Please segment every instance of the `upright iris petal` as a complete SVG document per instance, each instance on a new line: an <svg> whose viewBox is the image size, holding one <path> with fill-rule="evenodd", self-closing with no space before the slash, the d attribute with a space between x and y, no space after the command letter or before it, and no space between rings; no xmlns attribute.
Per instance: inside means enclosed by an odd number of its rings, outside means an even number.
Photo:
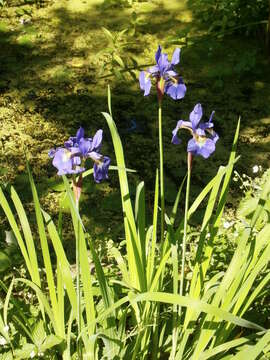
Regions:
<svg viewBox="0 0 270 360"><path fill-rule="evenodd" d="M176 128L172 132L172 144L180 144L181 142L177 135L178 131L181 129L187 129L192 135L192 139L189 140L187 148L188 152L194 155L199 155L207 159L215 150L215 144L219 138L218 134L214 132L212 120L214 113L213 111L211 115L209 121L205 123L201 123L201 119L203 114L202 106L198 102L195 106L189 117L190 121L178 120Z"/></svg>
<svg viewBox="0 0 270 360"><path fill-rule="evenodd" d="M173 65L177 65L180 61L180 49L178 48L176 48L172 56L172 59L171 64Z"/></svg>
<svg viewBox="0 0 270 360"><path fill-rule="evenodd" d="M180 49L176 48L173 54L171 62L169 62L167 54L163 53L160 44L157 51L155 55L156 65L152 67L145 71L141 71L139 78L140 87L144 92L144 96L149 95L152 83L151 82L152 78L156 80L157 88L159 97L162 97L164 93L168 94L172 98L175 100L182 99L185 95L186 91L186 87L182 79L175 70L174 67L176 65L180 62Z"/></svg>
<svg viewBox="0 0 270 360"><path fill-rule="evenodd" d="M83 165L86 159L89 158L93 159L94 165L93 170L94 180L99 183L103 180L108 178L108 171L110 162L110 158L101 154L100 153L102 142L103 131L101 129L97 131L93 139L84 137L84 130L81 126L74 137L70 137L64 144L64 147L50 150L49 153L49 157L53 159L53 164L58 170L58 175L77 174L83 172L85 169Z"/></svg>
<svg viewBox="0 0 270 360"><path fill-rule="evenodd" d="M97 131L93 139L92 146L92 150L94 150L99 151L101 147L102 143L103 132L101 129Z"/></svg>

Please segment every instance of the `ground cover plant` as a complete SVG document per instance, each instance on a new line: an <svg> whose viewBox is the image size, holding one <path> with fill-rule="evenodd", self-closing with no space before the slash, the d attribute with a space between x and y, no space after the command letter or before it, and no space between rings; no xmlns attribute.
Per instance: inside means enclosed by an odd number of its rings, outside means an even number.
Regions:
<svg viewBox="0 0 270 360"><path fill-rule="evenodd" d="M27 138L13 117L10 122L15 128L26 170L23 186L29 189L27 196L10 183L4 175L0 193L0 202L6 243L1 249L1 294L0 321L1 343L0 356L5 359L43 358L86 359L171 359L268 358L270 341L268 328L269 268L269 213L270 175L269 170L253 180L254 174L262 173L262 166L253 166L253 175L241 174L241 152L236 148L244 128L240 119L229 126L234 134L232 141L224 142L222 127L211 108L198 102L197 94L185 109L184 104L189 93L195 91L186 79L186 69L181 68L185 56L178 46L167 55L159 44L148 61L134 62L125 48L131 46L125 33L134 35L144 27L134 14L131 28L116 35L106 28L101 29L111 46L101 53L105 58L102 72L113 77L118 86L125 87L135 76L137 85L136 94L152 111L156 110L149 138L152 143L151 150L127 145L131 138L136 142L145 131L136 114L128 125L122 129L118 117L117 87L106 85L107 101L102 100L102 126L91 126L92 138L88 127L74 119L72 137L64 136L53 146L45 142L47 160L51 159L50 172L57 173L51 182L41 184L37 179L38 168ZM84 212L98 199L101 208L106 206L108 183L117 174L119 182L114 178L114 187L119 189L112 204L118 214L113 223L121 230L110 232L111 221L102 220L101 241L97 239L90 213ZM225 206L230 200L230 183L244 194L231 217ZM105 11L118 8L133 10L137 2L116 3L107 1L99 5ZM150 162L154 168L153 181L143 181L139 169L133 165L140 162L143 169ZM179 174L177 178L177 190L173 195L166 177L172 164ZM60 194L48 207L41 197L49 185ZM198 185L198 172L210 163L212 177ZM220 147L227 150L228 158L210 162ZM127 166L126 154L134 154L136 161ZM172 106L173 122L166 123ZM176 110L176 104L184 109L180 115ZM145 104L139 115L148 113ZM108 147L110 133L113 150ZM170 134L170 142L166 142L166 134ZM119 198L123 212L117 207ZM174 153L173 159L168 160L168 155ZM131 60L131 66L124 65ZM106 137L106 123L109 130ZM9 169L6 163L4 173Z"/></svg>

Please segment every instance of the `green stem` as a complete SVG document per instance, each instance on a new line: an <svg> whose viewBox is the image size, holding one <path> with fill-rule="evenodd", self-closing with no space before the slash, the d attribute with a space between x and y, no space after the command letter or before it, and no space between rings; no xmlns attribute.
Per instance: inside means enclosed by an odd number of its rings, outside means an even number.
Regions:
<svg viewBox="0 0 270 360"><path fill-rule="evenodd" d="M160 163L160 189L161 209L161 238L160 240L162 245L164 239L164 235L165 211L165 204L164 189L164 185L163 156L163 146L162 125L162 102L160 99L159 104L158 114L159 126L159 143Z"/></svg>
<svg viewBox="0 0 270 360"><path fill-rule="evenodd" d="M165 206L164 187L163 154L163 146L162 123L162 100L159 98L158 118L159 128L159 144L160 166L160 189L161 211L161 234L160 239L162 252L163 254L164 238L164 233L165 227L164 229L165 219ZM159 320L160 304L156 304L156 309L154 309L154 315L153 338L153 346L152 359L155 360L157 359L158 350L159 330L158 324ZM160 284L163 282L161 280Z"/></svg>
<svg viewBox="0 0 270 360"><path fill-rule="evenodd" d="M185 204L184 225L184 232L182 244L182 256L181 273L180 292L180 296L182 296L184 292L184 284L185 264L186 249L187 231L188 214L189 200L190 188L191 168L192 157L191 153L188 153L187 162L188 170L187 174L186 193ZM179 319L181 315L181 306L179 309Z"/></svg>
<svg viewBox="0 0 270 360"><path fill-rule="evenodd" d="M77 226L76 249L76 278L77 298L77 312L78 330L78 334L82 333L81 332L81 302L80 281L80 223L78 219ZM81 346L81 342L80 338L77 342L77 348L78 358L81 359L82 357ZM79 201L80 200L76 199L76 206L79 213Z"/></svg>

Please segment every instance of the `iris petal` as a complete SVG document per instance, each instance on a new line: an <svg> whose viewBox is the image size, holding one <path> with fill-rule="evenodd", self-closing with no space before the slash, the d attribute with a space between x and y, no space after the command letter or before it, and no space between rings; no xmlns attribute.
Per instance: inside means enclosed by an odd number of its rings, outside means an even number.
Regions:
<svg viewBox="0 0 270 360"><path fill-rule="evenodd" d="M159 45L156 53L155 56L156 63L158 63L162 50L161 46Z"/></svg>
<svg viewBox="0 0 270 360"><path fill-rule="evenodd" d="M92 150L99 150L101 146L103 135L103 130L99 129L96 133L93 139L92 146Z"/></svg>
<svg viewBox="0 0 270 360"><path fill-rule="evenodd" d="M140 74L139 80L140 82L140 87L143 91L144 89L144 96L145 96L149 95L151 87L151 80L147 73L144 71L143 70Z"/></svg>
<svg viewBox="0 0 270 360"><path fill-rule="evenodd" d="M202 109L201 104L198 103L190 114L190 122L179 120L176 127L172 132L173 133L172 142L175 144L179 144L180 140L178 139L177 134L178 130L182 128L188 129L192 134L192 138L188 141L187 150L190 153L194 155L199 155L207 159L215 150L215 145L219 138L218 134L213 130L213 125L212 120L214 113L213 111L208 122L201 124L200 122L202 115Z"/></svg>
<svg viewBox="0 0 270 360"><path fill-rule="evenodd" d="M79 142L79 149L81 153L82 156L85 157L86 157L87 153L88 153L91 147L91 142L89 140L82 138L81 138Z"/></svg>
<svg viewBox="0 0 270 360"><path fill-rule="evenodd" d="M76 140L78 144L80 140L80 139L84 137L84 129L81 127L80 127L77 132L76 135Z"/></svg>
<svg viewBox="0 0 270 360"><path fill-rule="evenodd" d="M108 171L111 159L105 155L102 160L102 162L98 163L100 164L94 163L94 178L95 182L99 183L103 180L109 179L108 178Z"/></svg>
<svg viewBox="0 0 270 360"><path fill-rule="evenodd" d="M180 48L176 48L174 51L173 55L172 56L171 64L173 65L177 65L180 61Z"/></svg>
<svg viewBox="0 0 270 360"><path fill-rule="evenodd" d="M172 138L171 142L176 145L180 144L181 142L182 141L178 138L177 134L179 129L177 126L172 132L173 135Z"/></svg>
<svg viewBox="0 0 270 360"><path fill-rule="evenodd" d="M202 107L200 103L199 103L197 104L196 104L193 110L190 114L190 117L189 117L192 124L193 129L194 131L197 127L201 119L203 113L202 111Z"/></svg>

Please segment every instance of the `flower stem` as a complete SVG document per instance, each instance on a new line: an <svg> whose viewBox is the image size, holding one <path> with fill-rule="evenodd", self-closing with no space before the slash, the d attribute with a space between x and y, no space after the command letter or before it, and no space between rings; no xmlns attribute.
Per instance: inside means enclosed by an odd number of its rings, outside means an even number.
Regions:
<svg viewBox="0 0 270 360"><path fill-rule="evenodd" d="M159 126L159 144L160 166L160 189L161 211L161 235L160 237L161 249L163 249L164 234L165 212L165 207L164 186L164 182L163 159L163 148L162 125L162 97L160 97L159 100L158 118ZM158 325L159 319L160 305L158 302L154 311L154 315L153 338L153 345L152 358L153 360L157 359L159 334L159 329ZM162 279L160 283L162 283Z"/></svg>
<svg viewBox="0 0 270 360"><path fill-rule="evenodd" d="M186 193L185 204L184 225L184 232L182 244L182 256L181 273L180 292L179 291L180 296L184 295L184 284L185 264L186 248L187 232L188 212L189 203L190 187L191 170L192 158L192 154L188 152L187 160L187 164L188 170L187 174ZM179 319L181 315L181 306L179 309Z"/></svg>
<svg viewBox="0 0 270 360"><path fill-rule="evenodd" d="M77 229L76 248L76 278L77 298L77 311L78 331L78 336L81 332L81 302L80 281L80 224L78 219L77 225ZM82 355L81 353L81 339L77 340L77 349L78 357L80 360ZM76 202L77 208L79 211L79 204L80 203Z"/></svg>
<svg viewBox="0 0 270 360"><path fill-rule="evenodd" d="M77 312L78 336L81 332L81 302L80 281L80 230L81 232L80 225L81 227L79 220L77 222L77 227L76 232L77 230L76 243L76 278L77 300ZM73 181L73 190L75 198L76 206L76 207L79 213L79 202L81 190L82 183L82 177L80 176L79 180L77 183L75 178ZM80 338L77 342L77 347L78 359L81 359L82 357L81 341Z"/></svg>
<svg viewBox="0 0 270 360"><path fill-rule="evenodd" d="M164 183L163 158L163 145L162 124L162 102L160 99L159 101L158 117L159 123L159 144L160 164L160 189L161 209L161 237L160 239L162 245L164 238L165 209L164 187Z"/></svg>

